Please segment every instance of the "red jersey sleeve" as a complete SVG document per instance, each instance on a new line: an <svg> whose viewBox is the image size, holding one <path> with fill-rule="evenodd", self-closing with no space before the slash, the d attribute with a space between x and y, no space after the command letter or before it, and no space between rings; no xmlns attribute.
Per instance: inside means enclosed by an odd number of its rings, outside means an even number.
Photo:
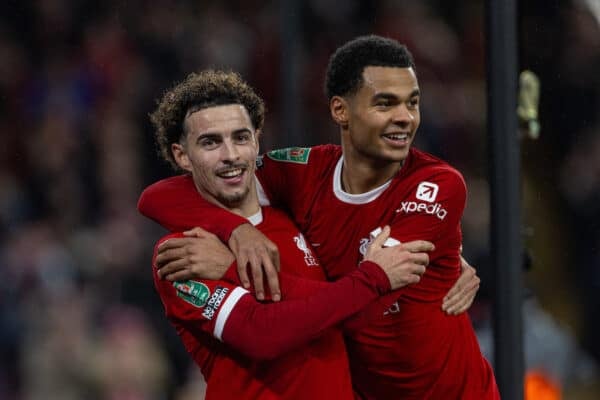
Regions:
<svg viewBox="0 0 600 400"><path fill-rule="evenodd" d="M437 302L444 296L460 275L460 247L462 240L460 222L466 202L466 186L462 177L457 171L447 166L424 177L415 187L411 195L400 202L391 226L391 237L402 242L420 239L432 242L435 246L435 250L429 254L430 262L420 284L412 285L400 289L404 296L415 300Z"/></svg>
<svg viewBox="0 0 600 400"><path fill-rule="evenodd" d="M400 203L391 225L392 230L391 237L404 242L420 239L433 242L436 247L435 251L430 254L430 261L453 253L458 259L458 251L461 241L460 223L466 203L466 186L462 175L457 171L449 167L438 167L416 185L412 195Z"/></svg>
<svg viewBox="0 0 600 400"><path fill-rule="evenodd" d="M248 222L246 219L230 212L207 201L199 194L190 175L181 175L161 180L147 187L140 196L137 207L141 214L155 221L172 232L182 231L196 227L200 227L215 234L224 242L228 242L232 231L240 225Z"/></svg>
<svg viewBox="0 0 600 400"><path fill-rule="evenodd" d="M178 234L166 236L159 241L155 247L153 259L153 276L156 289L161 299L168 319L186 326L196 334L204 332L221 340L224 326L236 304L248 291L233 283L225 281L191 280L176 282L172 282L158 278L157 270L155 262L158 245L168 239L174 237L182 237Z"/></svg>
<svg viewBox="0 0 600 400"><path fill-rule="evenodd" d="M176 234L163 237L154 249L153 272L155 284L164 306L168 318L196 334L204 331L254 359L273 359L310 340L359 311L380 295L390 291L389 280L381 268L372 262L363 262L361 268L334 283L326 283L305 279L287 274L281 274L281 283L287 295L278 303L260 303L244 289L229 281L192 280L172 283L158 278L154 261L158 245L169 238L181 236ZM237 280L234 274L228 273L225 278Z"/></svg>

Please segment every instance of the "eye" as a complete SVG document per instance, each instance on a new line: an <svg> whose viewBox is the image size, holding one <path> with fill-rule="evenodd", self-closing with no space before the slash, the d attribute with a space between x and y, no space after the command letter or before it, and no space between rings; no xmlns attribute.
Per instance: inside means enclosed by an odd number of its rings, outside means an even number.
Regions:
<svg viewBox="0 0 600 400"><path fill-rule="evenodd" d="M392 104L391 105L390 101L384 100L380 100L375 103L375 107L378 109L384 110L389 108Z"/></svg>
<svg viewBox="0 0 600 400"><path fill-rule="evenodd" d="M413 98L409 101L409 107L413 108L417 108L419 105L419 100L421 100L417 97Z"/></svg>
<svg viewBox="0 0 600 400"><path fill-rule="evenodd" d="M234 139L237 144L243 144L247 143L251 141L251 133L249 132L239 132L235 134Z"/></svg>
<svg viewBox="0 0 600 400"><path fill-rule="evenodd" d="M202 148L208 150L212 150L217 148L219 144L219 141L211 137L204 137L199 140L198 143Z"/></svg>

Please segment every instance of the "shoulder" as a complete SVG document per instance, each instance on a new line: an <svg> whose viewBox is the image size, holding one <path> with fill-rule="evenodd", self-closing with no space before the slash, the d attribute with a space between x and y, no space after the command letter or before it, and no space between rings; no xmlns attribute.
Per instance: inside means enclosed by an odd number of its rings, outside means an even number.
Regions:
<svg viewBox="0 0 600 400"><path fill-rule="evenodd" d="M459 190L466 190L466 185L462 173L445 161L431 154L413 148L411 149L410 160L411 164L409 166L411 174L415 174L418 179L434 182L438 184L442 183L446 186L450 186Z"/></svg>
<svg viewBox="0 0 600 400"><path fill-rule="evenodd" d="M140 195L137 206L139 211L144 215L152 218L154 213L167 202L178 196L190 193L196 193L192 176L188 174L184 174L162 179L146 187Z"/></svg>
<svg viewBox="0 0 600 400"><path fill-rule="evenodd" d="M325 162L331 159L338 159L341 155L341 148L339 145L328 144L311 147L292 147L281 149L273 150L265 154L265 158L280 163L294 164L301 165L305 165Z"/></svg>

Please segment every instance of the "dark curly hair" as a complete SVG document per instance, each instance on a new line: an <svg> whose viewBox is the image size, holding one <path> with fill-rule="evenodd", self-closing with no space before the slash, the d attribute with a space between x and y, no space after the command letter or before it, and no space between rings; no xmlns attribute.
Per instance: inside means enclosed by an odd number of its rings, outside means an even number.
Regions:
<svg viewBox="0 0 600 400"><path fill-rule="evenodd" d="M395 40L374 35L359 36L339 47L330 58L326 73L325 94L329 100L334 96L345 96L355 94L363 84L363 70L369 66L376 66L406 68L415 67L412 55L406 47Z"/></svg>
<svg viewBox="0 0 600 400"><path fill-rule="evenodd" d="M150 114L150 119L155 128L155 137L160 156L169 163L176 170L180 170L172 155L171 144L180 142L185 133L184 120L189 113L216 106L234 104L240 104L244 106L249 114L252 123L255 129L263 128L265 111L264 102L248 84L236 72L213 70L206 70L201 72L188 75L185 80L176 84L162 96L155 111Z"/></svg>

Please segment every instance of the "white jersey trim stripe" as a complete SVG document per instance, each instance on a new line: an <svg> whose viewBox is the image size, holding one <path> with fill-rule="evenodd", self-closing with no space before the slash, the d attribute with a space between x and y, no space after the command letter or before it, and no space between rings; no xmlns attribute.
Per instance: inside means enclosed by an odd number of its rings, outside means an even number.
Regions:
<svg viewBox="0 0 600 400"><path fill-rule="evenodd" d="M224 327L231 312L241 297L249 292L245 289L240 287L235 287L222 305L216 319L215 324L213 335L220 341L222 341L222 335Z"/></svg>
<svg viewBox="0 0 600 400"><path fill-rule="evenodd" d="M368 192L357 194L352 194L345 192L342 188L342 177L343 155L336 165L333 176L333 191L337 199L343 202L351 204L365 204L375 200L387 189L391 182L391 179L382 185Z"/></svg>

